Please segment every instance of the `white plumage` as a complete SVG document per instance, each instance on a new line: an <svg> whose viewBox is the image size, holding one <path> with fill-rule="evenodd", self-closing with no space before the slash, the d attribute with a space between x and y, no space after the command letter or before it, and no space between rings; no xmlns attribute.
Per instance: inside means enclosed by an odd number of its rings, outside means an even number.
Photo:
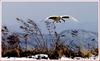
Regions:
<svg viewBox="0 0 100 61"><path fill-rule="evenodd" d="M77 19L72 16L68 15L56 16L58 15L52 15L54 16L50 16L45 19L48 20L52 20L54 22L59 23L60 21L60 24L62 20L64 22L67 21L71 21L72 20L76 22L79 22Z"/></svg>

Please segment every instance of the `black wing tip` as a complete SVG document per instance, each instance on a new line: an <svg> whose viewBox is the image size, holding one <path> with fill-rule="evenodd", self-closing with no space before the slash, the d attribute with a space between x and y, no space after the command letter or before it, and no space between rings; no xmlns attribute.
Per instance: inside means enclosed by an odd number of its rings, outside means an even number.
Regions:
<svg viewBox="0 0 100 61"><path fill-rule="evenodd" d="M64 16L61 18L71 18L68 16Z"/></svg>

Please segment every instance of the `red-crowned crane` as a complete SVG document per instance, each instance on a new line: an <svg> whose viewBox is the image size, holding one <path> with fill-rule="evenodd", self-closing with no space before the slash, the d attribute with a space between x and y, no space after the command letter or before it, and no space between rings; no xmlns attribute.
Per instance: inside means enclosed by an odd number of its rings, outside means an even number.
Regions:
<svg viewBox="0 0 100 61"><path fill-rule="evenodd" d="M51 20L49 19L53 20L53 24L54 22L59 23L60 22L61 24L61 21L65 21L63 22L67 21L74 20L72 21L79 22L77 19L69 15L55 16L57 15L53 16L50 16L45 19L47 20Z"/></svg>

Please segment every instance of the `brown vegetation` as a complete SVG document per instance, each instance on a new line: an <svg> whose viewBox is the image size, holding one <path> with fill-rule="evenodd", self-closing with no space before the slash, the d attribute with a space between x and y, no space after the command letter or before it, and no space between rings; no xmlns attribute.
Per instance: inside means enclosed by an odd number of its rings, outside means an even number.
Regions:
<svg viewBox="0 0 100 61"><path fill-rule="evenodd" d="M8 56L6 57L20 57L20 52L22 52L18 49L11 49L3 51L2 52L2 56L4 57Z"/></svg>
<svg viewBox="0 0 100 61"><path fill-rule="evenodd" d="M89 58L90 57L94 54L94 55L98 55L98 48L93 51L85 50L86 49L81 49L81 47L77 47L79 48L79 50L76 54L75 52L70 50L64 41L61 40L59 35L55 29L56 29L55 24L47 22L45 22L50 35L52 38L51 42L52 40L52 42L50 46L52 48L48 48L47 41L48 40L45 40L43 35L41 31L38 26L33 20L29 19L27 20L29 21L25 22L21 19L17 18L16 19L23 25L19 27L24 31L25 34L21 37L24 39L25 43L25 50L22 49L19 43L20 43L21 39L20 41L20 35L19 35L15 33L10 34L12 35L7 34L9 33L9 31L5 25L2 29L2 57L25 57L38 54L48 54L49 58L52 59L57 59L62 57L63 56L69 57L73 58L77 56L84 57L84 58L87 57ZM37 44L33 45L33 47L35 49L29 50L28 49L28 37L29 39L31 34L34 38L34 42Z"/></svg>

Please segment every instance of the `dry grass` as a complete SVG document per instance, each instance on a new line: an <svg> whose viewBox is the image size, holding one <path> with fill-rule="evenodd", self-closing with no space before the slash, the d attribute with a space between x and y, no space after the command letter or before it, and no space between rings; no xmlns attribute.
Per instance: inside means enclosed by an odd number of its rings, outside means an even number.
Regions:
<svg viewBox="0 0 100 61"><path fill-rule="evenodd" d="M19 41L21 41L19 36L16 34L9 35L8 32L9 34L7 27L3 27L2 30L2 36L3 34L2 39L2 56L4 57L8 56L9 57L13 57L11 56L16 57L25 57L38 54L48 54L49 58L52 59L56 59L61 58L64 54L64 56L73 58L77 56L84 57L84 58L87 57L88 57L88 58L92 56L92 54L97 55L98 55L98 48L93 51L84 50L80 49L80 46L79 49L78 53L76 53L70 50L67 45L66 45L64 41L61 40L59 34L58 35L57 31L55 31L56 28L54 24L46 22L46 24L48 31L50 35L51 37L52 35L52 40L51 40L52 42L50 46L52 48L48 48L47 41L48 40L45 40L43 35L37 24L33 21L29 19L27 20L29 21L25 22L21 19L17 18L18 21L20 21L21 25L20 27L23 31L25 34L22 38L24 39L26 43L25 42L26 47L24 52L23 48L22 50L19 44ZM34 38L34 42L36 42L35 47L33 44L34 49L30 50L27 49L28 42L27 44L28 39L30 36L31 34ZM14 45L15 43L15 47ZM12 36L14 37L11 37Z"/></svg>

